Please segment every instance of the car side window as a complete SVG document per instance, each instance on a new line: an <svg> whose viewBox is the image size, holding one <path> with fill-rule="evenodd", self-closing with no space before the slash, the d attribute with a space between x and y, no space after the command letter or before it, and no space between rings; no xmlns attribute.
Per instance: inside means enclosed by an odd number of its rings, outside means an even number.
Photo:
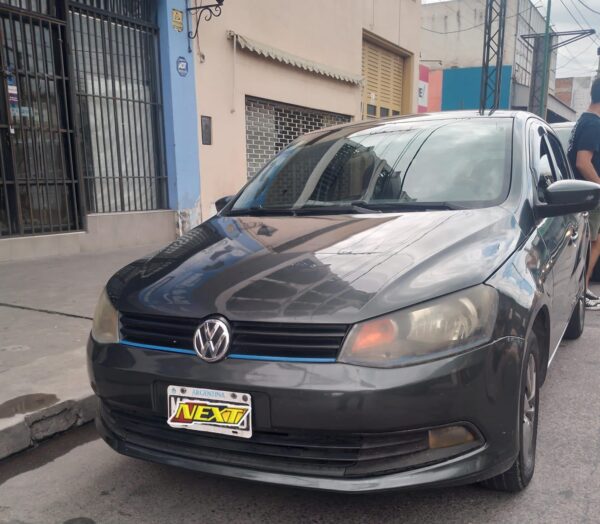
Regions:
<svg viewBox="0 0 600 524"><path fill-rule="evenodd" d="M556 167L554 163L554 159L551 153L551 148L546 137L546 133L540 134L540 130L545 129L540 126L534 126L532 129L532 137L533 147L532 156L533 168L536 179L536 184L539 189L544 189L554 182L563 178L562 173Z"/></svg>
<svg viewBox="0 0 600 524"><path fill-rule="evenodd" d="M554 163L560 176L559 175L559 179L566 179L573 178L569 166L564 150L561 143L557 137L549 133L547 137L548 142L550 145L554 159Z"/></svg>

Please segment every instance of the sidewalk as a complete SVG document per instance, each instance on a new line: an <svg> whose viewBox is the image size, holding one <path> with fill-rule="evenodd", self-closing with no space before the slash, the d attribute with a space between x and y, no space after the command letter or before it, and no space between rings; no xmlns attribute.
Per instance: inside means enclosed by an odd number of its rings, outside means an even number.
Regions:
<svg viewBox="0 0 600 524"><path fill-rule="evenodd" d="M0 384L0 459L24 449L47 437L90 420L94 416L95 405L87 375L85 360L85 347L97 298L108 278L118 269L131 261L157 250L162 246L151 245L112 252L59 257L16 263L0 263Z"/></svg>

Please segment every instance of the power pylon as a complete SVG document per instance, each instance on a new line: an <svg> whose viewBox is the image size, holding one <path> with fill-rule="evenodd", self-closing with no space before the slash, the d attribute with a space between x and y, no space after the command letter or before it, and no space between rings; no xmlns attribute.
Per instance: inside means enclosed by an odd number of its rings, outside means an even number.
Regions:
<svg viewBox="0 0 600 524"><path fill-rule="evenodd" d="M482 74L480 96L480 113L484 113L487 109L492 112L498 108L500 104L500 98L503 60L505 25L507 0L486 0L486 6L484 28L484 34L482 68Z"/></svg>
<svg viewBox="0 0 600 524"><path fill-rule="evenodd" d="M533 40L533 59L528 108L529 111L545 119L547 110L547 103L551 54L554 50L596 33L594 29L583 30L556 32L550 32L548 36L544 33L523 35L522 38L526 41ZM558 42L559 37L569 37L565 40ZM548 39L548 45L545 44Z"/></svg>

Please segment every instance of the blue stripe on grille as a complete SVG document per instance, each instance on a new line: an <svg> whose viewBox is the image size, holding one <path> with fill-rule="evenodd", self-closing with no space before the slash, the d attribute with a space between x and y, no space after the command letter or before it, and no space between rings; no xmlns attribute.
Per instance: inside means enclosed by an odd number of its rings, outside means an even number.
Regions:
<svg viewBox="0 0 600 524"><path fill-rule="evenodd" d="M313 363L333 363L337 360L333 358L313 358L291 357L263 356L257 355L231 354L226 357L231 359L248 360L269 361L282 362ZM193 350L160 346L127 341L128 340L121 340L120 343L128 346L174 353L190 355L196 355L196 352Z"/></svg>
<svg viewBox="0 0 600 524"><path fill-rule="evenodd" d="M168 347L159 346L128 341L126 340L121 340L120 342L121 344L139 348L156 350L160 351L176 353L192 355L196 355L195 351L193 350L184 349Z"/></svg>

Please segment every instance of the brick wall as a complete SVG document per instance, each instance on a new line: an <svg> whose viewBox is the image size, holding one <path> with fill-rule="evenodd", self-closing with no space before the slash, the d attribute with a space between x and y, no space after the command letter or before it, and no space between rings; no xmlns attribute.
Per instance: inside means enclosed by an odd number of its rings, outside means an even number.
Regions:
<svg viewBox="0 0 600 524"><path fill-rule="evenodd" d="M246 117L246 132L248 177L252 177L277 153L293 140L302 134L326 127L352 121L350 116L280 103L273 101L247 96L245 105Z"/></svg>

